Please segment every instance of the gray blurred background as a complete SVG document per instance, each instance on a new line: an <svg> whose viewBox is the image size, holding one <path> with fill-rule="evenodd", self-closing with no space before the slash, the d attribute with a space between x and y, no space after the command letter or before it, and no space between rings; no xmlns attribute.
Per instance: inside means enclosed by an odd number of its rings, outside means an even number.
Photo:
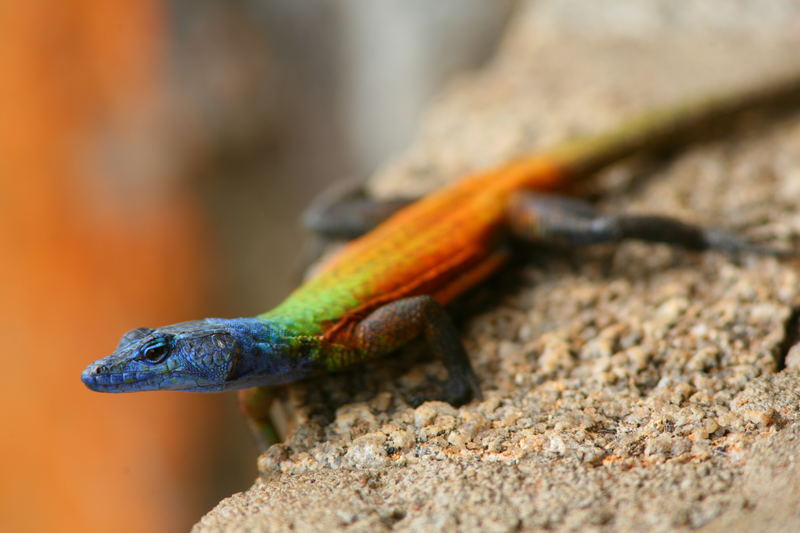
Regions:
<svg viewBox="0 0 800 533"><path fill-rule="evenodd" d="M481 0L344 0L337 2L318 0L171 0L171 105L180 134L176 140L190 179L197 186L208 214L208 227L215 252L219 315L244 316L259 313L278 303L296 285L302 274L304 248L309 238L300 225L301 212L316 194L338 179L366 179L378 166L404 147L413 134L422 110L443 84L464 72L481 66L491 56L515 3L510 0L485 1ZM218 483L207 505L225 495L245 488L254 474L256 452L233 405L233 397L227 397L228 415L220 457ZM231 472L231 457L239 458L238 472Z"/></svg>
<svg viewBox="0 0 800 533"><path fill-rule="evenodd" d="M366 177L379 165L408 142L422 110L443 83L462 72L479 66L491 55L514 1L446 0L432 3L421 0L264 1L254 0L172 0L174 98L189 131L183 141L204 160L194 167L213 220L212 226L224 265L226 311L245 314L259 312L279 301L296 281L300 243L299 216L311 197L335 180Z"/></svg>

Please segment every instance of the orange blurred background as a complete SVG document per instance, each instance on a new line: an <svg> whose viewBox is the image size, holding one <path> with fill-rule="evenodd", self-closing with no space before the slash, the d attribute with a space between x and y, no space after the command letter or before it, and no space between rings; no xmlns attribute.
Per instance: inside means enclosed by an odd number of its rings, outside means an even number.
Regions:
<svg viewBox="0 0 800 533"><path fill-rule="evenodd" d="M208 246L201 237L204 223L198 211L197 198L185 193L185 185L169 175L171 168L149 168L159 157L147 132L164 126L158 108L162 96L163 18L157 2L144 0L122 4L85 0L4 3L1 11L0 84L0 230L2 237L0 336L5 342L1 364L9 370L0 394L7 420L0 451L3 457L0 530L7 531L175 531L196 519L210 473L201 466L220 415L220 406L208 397L184 395L99 396L86 391L77 378L83 364L114 347L116 337L134 324L176 321L210 307ZM141 153L127 155L124 176L107 175L110 164L98 161L102 143L126 143L129 139Z"/></svg>
<svg viewBox="0 0 800 533"><path fill-rule="evenodd" d="M419 108L447 74L486 57L511 2L492 8L473 47L463 47L459 61L438 60L439 68L388 81L385 94L366 91L374 77L366 66L383 62L359 57L373 25L354 2L277 2L158 0L64 0L57 2L4 2L0 9L0 253L0 333L4 378L0 392L5 422L0 448L0 531L184 531L222 497L247 487L254 477L256 452L229 396L174 393L103 395L85 390L78 376L87 363L110 352L125 330L211 316L245 316L261 312L284 296L295 282L302 234L296 223L302 206L326 183L350 173L362 175L407 139ZM404 123L380 116L380 108L404 98ZM364 145L375 122L390 134L376 146ZM465 10L466 3L451 2L451 9L437 15L442 22ZM375 12L377 20L392 21L391 13ZM409 32L399 46L420 40ZM437 57L422 47L414 57ZM424 13L423 3L409 8Z"/></svg>

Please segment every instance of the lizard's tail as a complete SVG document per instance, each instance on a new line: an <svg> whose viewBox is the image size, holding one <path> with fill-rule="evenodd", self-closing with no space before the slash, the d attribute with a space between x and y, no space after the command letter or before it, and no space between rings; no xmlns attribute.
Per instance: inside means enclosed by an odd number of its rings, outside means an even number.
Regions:
<svg viewBox="0 0 800 533"><path fill-rule="evenodd" d="M650 153L686 144L732 125L745 113L786 110L800 106L800 70L775 77L766 82L723 93L714 94L647 112L634 117L604 133L568 142L547 153L574 179L579 179L633 154Z"/></svg>

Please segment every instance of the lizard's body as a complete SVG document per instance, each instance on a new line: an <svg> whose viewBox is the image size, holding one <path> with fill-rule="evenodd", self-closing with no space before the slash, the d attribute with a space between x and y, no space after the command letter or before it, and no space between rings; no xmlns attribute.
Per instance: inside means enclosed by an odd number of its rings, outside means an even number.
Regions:
<svg viewBox="0 0 800 533"><path fill-rule="evenodd" d="M584 243L611 241L629 237L672 243L695 249L720 248L729 251L767 251L725 234L716 233L661 217L602 217L582 206L525 197L520 191L557 189L627 155L681 143L680 135L707 121L800 93L800 80L796 77L755 90L696 102L640 116L607 133L571 143L540 156L523 159L462 180L398 212L376 229L349 244L314 276L273 310L253 318L197 320L156 329L142 328L126 333L113 354L88 366L81 378L93 390L119 392L162 389L216 391L280 384L331 371L389 353L415 337L424 336L432 352L443 360L450 374L444 398L456 404L481 395L459 337L440 307L485 278L504 262L509 228L529 238L553 238ZM258 418L264 413L250 404L248 410Z"/></svg>
<svg viewBox="0 0 800 533"><path fill-rule="evenodd" d="M560 171L545 159L518 162L499 170L469 177L404 209L371 232L348 245L310 280L294 292L279 306L260 317L296 325L309 334L320 335L332 343L347 335L353 324L384 304L407 297L428 294L443 305L487 276L502 264L506 254L500 249L506 228L503 222L510 195L521 188L548 189L564 181Z"/></svg>

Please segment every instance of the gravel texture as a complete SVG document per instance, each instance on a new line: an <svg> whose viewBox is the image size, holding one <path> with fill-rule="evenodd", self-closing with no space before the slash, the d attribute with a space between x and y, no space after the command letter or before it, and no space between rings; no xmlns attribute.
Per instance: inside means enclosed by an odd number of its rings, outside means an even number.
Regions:
<svg viewBox="0 0 800 533"><path fill-rule="evenodd" d="M414 351L359 370L288 388L288 405L297 425L284 443L272 447L258 459L260 477L249 490L226 499L200 521L194 531L684 531L800 531L800 355L789 347L796 340L800 289L796 264L746 256L733 260L717 253L693 254L657 245L631 244L569 252L524 248L518 261L457 305L468 349L486 398L457 409L438 401L410 407L408 392L444 370ZM800 3L697 1L684 2L679 13L669 1L587 3L563 1L523 3L494 62L481 72L454 83L432 109L415 143L372 182L376 195L421 193L467 172L584 131L595 131L639 109L684 95L763 77L779 69L800 50ZM599 203L609 210L668 213L698 222L740 230L753 238L783 246L800 246L800 118L769 125L754 123L722 139L693 148L657 165L625 165L602 176Z"/></svg>

